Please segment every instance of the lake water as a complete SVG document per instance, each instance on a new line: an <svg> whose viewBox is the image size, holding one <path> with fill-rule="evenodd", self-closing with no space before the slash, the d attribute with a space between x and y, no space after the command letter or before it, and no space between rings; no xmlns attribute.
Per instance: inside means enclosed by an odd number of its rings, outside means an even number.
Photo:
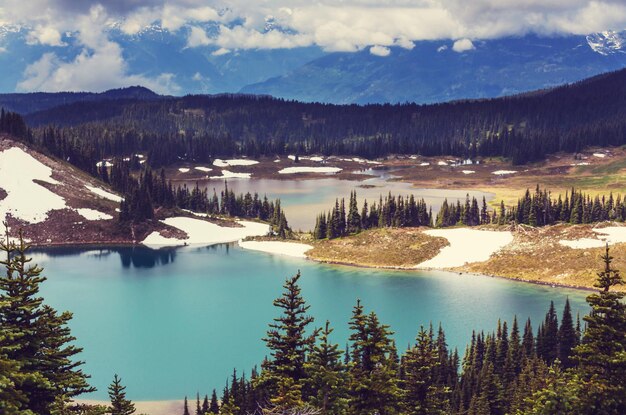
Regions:
<svg viewBox="0 0 626 415"><path fill-rule="evenodd" d="M41 288L47 303L59 310L70 310L75 314L70 327L84 351L80 357L86 361L85 371L92 375L92 384L99 389L90 398L103 399L107 397L106 388L115 373L123 377L130 398L137 400L163 400L208 393L214 388L222 388L233 367L247 372L267 354L262 339L271 319L277 315L271 301L281 294L284 278L301 270L303 295L311 306L310 312L320 327L328 318L335 329L332 340L344 346L349 334L347 324L354 304L359 297L367 310L375 310L383 322L392 326L400 350L413 340L420 325L443 323L449 344L462 352L474 329L493 330L499 317L511 321L515 314L523 321L531 316L535 329L553 299L560 314L567 295L575 312L586 313L585 292L527 284L493 278L440 272L408 272L375 270L323 265L309 261L246 251L231 244L203 248L189 247L176 250L154 251L147 248L120 248L94 249L57 248L33 253L36 262L45 267L46 281Z"/></svg>
<svg viewBox="0 0 626 415"><path fill-rule="evenodd" d="M363 199L367 199L369 204L373 202L377 203L381 194L385 197L390 192L394 195L408 196L412 194L418 199L423 198L427 204L432 206L435 215L446 197L449 202L464 201L467 194L480 200L484 195L487 201L493 200L494 194L477 191L457 190L427 189L415 188L409 183L393 181L393 170L375 169L368 169L360 172L371 177L361 181L341 180L330 176L318 179L294 180L262 179L228 179L228 187L237 193L256 192L262 196L266 195L271 199L280 198L290 225L293 229L307 231L312 229L315 224L316 216L323 211L327 211L334 205L335 199L344 197L348 200L351 191L356 190L360 209ZM218 193L225 187L222 180L203 180L198 183L208 189L210 195L215 189ZM196 181L186 181L187 186L191 187L195 186Z"/></svg>

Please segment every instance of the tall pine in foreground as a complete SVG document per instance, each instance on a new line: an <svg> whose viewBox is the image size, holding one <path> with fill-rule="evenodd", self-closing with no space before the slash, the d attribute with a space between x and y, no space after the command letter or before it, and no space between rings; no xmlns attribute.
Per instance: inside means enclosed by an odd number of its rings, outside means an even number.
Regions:
<svg viewBox="0 0 626 415"><path fill-rule="evenodd" d="M307 328L313 322L313 318L307 314L309 307L301 295L301 290L298 284L300 277L300 271L295 276L288 278L283 286L284 290L283 295L274 301L274 306L281 310L281 315L273 320L264 340L271 354L271 358L265 361L262 366L263 370L259 379L258 384L272 397L271 402L275 408L294 408L302 405L302 394L303 380L306 376L305 365L305 356L307 351L314 343L316 332L307 335Z"/></svg>
<svg viewBox="0 0 626 415"><path fill-rule="evenodd" d="M0 262L5 269L5 274L0 276L0 305L0 326L5 334L17 334L4 339L5 345L4 351L6 359L16 362L19 367L20 378L11 386L20 397L19 407L21 411L44 415L66 413L71 404L71 400L81 394L94 391L87 383L87 377L80 368L83 362L76 360L76 356L82 350L72 344L75 339L71 334L68 324L72 316L69 312L58 313L52 308L44 304L39 294L39 286L46 279L41 276L42 269L35 265L30 265L31 259L25 255L29 248L20 234L18 243L10 242L7 224L4 240L0 242L0 251L6 255Z"/></svg>
<svg viewBox="0 0 626 415"><path fill-rule="evenodd" d="M108 393L110 398L111 404L111 409L110 411L111 415L132 415L135 411L135 406L130 400L126 399L126 395L125 391L126 387L121 384L121 380L116 373L112 382L108 389Z"/></svg>
<svg viewBox="0 0 626 415"><path fill-rule="evenodd" d="M587 327L581 344L574 349L573 359L578 362L578 374L581 384L581 413L586 413L598 415L621 414L626 414L626 304L621 300L625 297L623 292L614 291L615 287L625 284L620 273L611 266L612 259L607 243L606 252L602 258L604 262L604 270L598 274L598 281L595 285L600 291L587 297L587 301L592 309L591 313L584 317Z"/></svg>

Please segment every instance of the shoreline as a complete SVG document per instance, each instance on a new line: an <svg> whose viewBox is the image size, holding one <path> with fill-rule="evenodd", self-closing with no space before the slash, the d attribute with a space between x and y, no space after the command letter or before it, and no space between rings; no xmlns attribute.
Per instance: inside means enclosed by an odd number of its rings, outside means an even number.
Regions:
<svg viewBox="0 0 626 415"><path fill-rule="evenodd" d="M322 264L368 269L398 271L427 271L425 272L436 271L447 272L460 275L468 275L472 276L493 278L530 284L537 285L546 286L554 288L564 288L585 291L598 291L595 289L590 287L578 286L560 283L553 283L542 281L526 279L506 277L501 275L483 274L460 270L457 268L423 268L396 266L372 265L350 263L348 262L320 260L306 256L307 260Z"/></svg>
<svg viewBox="0 0 626 415"><path fill-rule="evenodd" d="M305 253L303 257L295 257L299 259L326 265L378 270L399 271L439 271L476 276L481 276L550 287L557 288L563 288L587 291L597 291L591 287L521 278L516 278L485 273L476 273L458 267L446 268L421 268L414 266L372 265L343 261L336 261L319 259L312 257ZM119 247L123 248L136 247L143 247L157 251L161 249L177 249L185 247L184 245L176 246L164 246L156 249L138 242L104 242L95 241L91 242L82 242L77 244L69 242L58 242L38 244L31 244L33 250L52 248L61 248L65 247L72 248L112 248ZM232 242L223 242L210 245L220 245L222 244L235 245L242 249L249 250L239 246L238 241ZM272 253L253 250L262 254L272 255Z"/></svg>

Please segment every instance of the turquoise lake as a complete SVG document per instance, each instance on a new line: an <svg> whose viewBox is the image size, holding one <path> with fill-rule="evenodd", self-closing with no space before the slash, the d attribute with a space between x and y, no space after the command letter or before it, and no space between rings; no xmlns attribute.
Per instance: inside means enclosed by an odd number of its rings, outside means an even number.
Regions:
<svg viewBox="0 0 626 415"><path fill-rule="evenodd" d="M107 397L106 388L115 373L123 377L130 398L137 400L167 400L208 393L214 388L221 389L234 367L247 373L267 355L262 339L271 319L277 315L271 301L281 294L284 279L300 270L303 295L311 306L310 312L320 327L328 318L335 329L332 340L344 346L349 334L347 324L354 304L359 297L368 311L376 311L383 323L391 325L400 351L412 341L421 325L442 323L450 346L463 351L473 330L494 330L498 317L511 322L515 314L522 322L531 316L535 330L553 299L560 315L565 299L569 296L574 312L586 313L586 292L528 284L487 277L440 272L400 272L322 265L309 261L246 251L231 244L211 247L156 251L141 247L94 249L59 248L33 252L34 260L44 267L48 279L41 288L47 303L59 310L68 310L74 313L71 327L79 345L85 348L80 358L86 361L85 371L92 376L91 383L99 389L90 398L103 399Z"/></svg>

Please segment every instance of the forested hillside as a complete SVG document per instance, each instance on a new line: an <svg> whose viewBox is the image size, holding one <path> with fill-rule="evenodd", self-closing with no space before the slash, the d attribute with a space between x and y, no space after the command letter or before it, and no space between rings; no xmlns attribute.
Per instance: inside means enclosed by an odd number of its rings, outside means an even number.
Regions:
<svg viewBox="0 0 626 415"><path fill-rule="evenodd" d="M204 161L212 157L245 154L251 156L293 153L351 154L367 157L377 157L393 154L451 155L468 157L485 156L505 156L518 163L537 160L557 151L575 152L589 145L621 145L626 143L626 69L557 88L523 95L487 100L454 102L432 105L352 105L308 104L260 96L232 95L210 96L191 96L150 100L112 100L74 103L30 114L25 119L33 131L34 140L61 157L88 158L92 161L106 157L126 155L135 151L147 151L151 166L158 167L182 160Z"/></svg>

